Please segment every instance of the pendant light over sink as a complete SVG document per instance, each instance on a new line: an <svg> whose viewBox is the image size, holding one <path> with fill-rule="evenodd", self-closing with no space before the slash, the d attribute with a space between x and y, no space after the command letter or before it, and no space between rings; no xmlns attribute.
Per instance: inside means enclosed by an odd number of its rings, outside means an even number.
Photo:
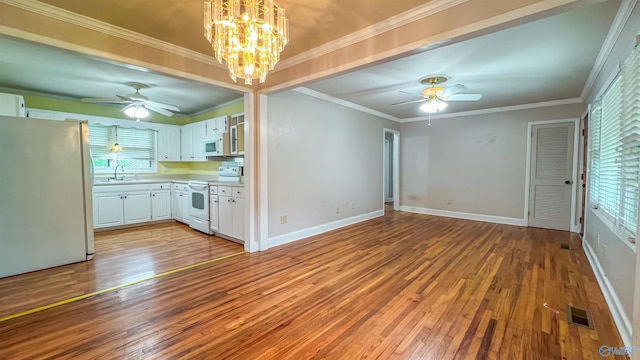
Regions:
<svg viewBox="0 0 640 360"><path fill-rule="evenodd" d="M114 145L111 146L110 151L112 153L118 153L123 152L123 150L122 146L118 144L118 127L116 126L114 126L115 130L115 141Z"/></svg>

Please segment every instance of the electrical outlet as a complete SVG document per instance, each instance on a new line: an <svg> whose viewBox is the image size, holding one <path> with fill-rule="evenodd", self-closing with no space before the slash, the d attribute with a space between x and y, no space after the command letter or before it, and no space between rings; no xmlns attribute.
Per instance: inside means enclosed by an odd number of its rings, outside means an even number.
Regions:
<svg viewBox="0 0 640 360"><path fill-rule="evenodd" d="M447 203L449 204L447 205L452 205L452 201L450 198Z"/></svg>
<svg viewBox="0 0 640 360"><path fill-rule="evenodd" d="M603 248L603 258L606 259L607 255L607 245L605 244Z"/></svg>
<svg viewBox="0 0 640 360"><path fill-rule="evenodd" d="M354 204L352 201L351 207L354 211L356 208L355 202Z"/></svg>
<svg viewBox="0 0 640 360"><path fill-rule="evenodd" d="M596 242L597 248L600 248L600 234L597 234Z"/></svg>
<svg viewBox="0 0 640 360"><path fill-rule="evenodd" d="M336 214L340 214L340 209L338 206L336 209Z"/></svg>
<svg viewBox="0 0 640 360"><path fill-rule="evenodd" d="M286 224L288 222L288 218L287 215L284 215L280 216L280 223L282 224Z"/></svg>

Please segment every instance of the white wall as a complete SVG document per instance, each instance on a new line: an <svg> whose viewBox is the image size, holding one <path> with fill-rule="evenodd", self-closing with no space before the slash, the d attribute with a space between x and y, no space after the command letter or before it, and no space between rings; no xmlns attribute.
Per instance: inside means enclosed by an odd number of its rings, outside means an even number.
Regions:
<svg viewBox="0 0 640 360"><path fill-rule="evenodd" d="M270 246L288 242L341 225L346 225L352 220L366 220L373 212L382 212L383 150L383 128L398 129L399 124L365 113L292 91L268 96L268 219ZM281 224L281 216L288 216L287 224Z"/></svg>
<svg viewBox="0 0 640 360"><path fill-rule="evenodd" d="M524 212L527 150L528 122L550 120L578 118L582 112L582 104L569 105L431 120L432 126L423 121L402 124L401 129L401 206L407 207L448 211L520 219L524 219Z"/></svg>
<svg viewBox="0 0 640 360"><path fill-rule="evenodd" d="M632 344L631 337L633 316L634 288L636 279L635 270L637 260L636 255L632 247L614 233L610 223L601 219L589 205L587 200L587 208L585 216L585 223L586 227L584 236L586 252L603 291L623 339L628 346ZM640 30L640 5L636 5L614 46L592 88L587 98L587 103L592 103L598 95L602 93L609 84L607 83L617 71L636 43L636 36ZM636 323L635 327L637 332L640 324Z"/></svg>

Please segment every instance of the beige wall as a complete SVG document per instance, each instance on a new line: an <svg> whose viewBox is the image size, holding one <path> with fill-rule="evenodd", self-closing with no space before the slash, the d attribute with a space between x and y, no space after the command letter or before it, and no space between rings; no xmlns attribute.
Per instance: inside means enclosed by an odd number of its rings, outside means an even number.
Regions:
<svg viewBox="0 0 640 360"><path fill-rule="evenodd" d="M635 268L637 263L637 255L625 242L612 231L612 225L596 215L595 210L587 206L585 219L586 227L584 236L585 242L592 248L594 258L592 264L596 273L601 269L602 275L610 284L610 288L601 282L602 289L605 294L616 299L608 302L615 319L618 313L625 318L624 321L631 325L631 329L626 329L627 334L622 334L626 341L631 345L631 333L634 329L636 338L640 338L640 299L635 300L636 305L634 310L634 286L639 286L636 282ZM606 61L589 94L587 103L593 103L596 97L604 91L609 84L607 83L618 70L619 64L623 62L636 44L636 36L640 29L640 5L636 5ZM620 307L615 304L616 300L619 301Z"/></svg>
<svg viewBox="0 0 640 360"><path fill-rule="evenodd" d="M360 215L382 210L382 198L383 128L398 129L399 124L361 112L295 92L289 91L268 97L268 221L270 238ZM287 224L280 224L280 218L283 214L289 218Z"/></svg>
<svg viewBox="0 0 640 360"><path fill-rule="evenodd" d="M582 104L570 105L432 120L432 125L428 127L425 121L401 124L400 159L400 185L401 205L422 208L520 219L524 218L527 141L527 122L578 118L582 111Z"/></svg>

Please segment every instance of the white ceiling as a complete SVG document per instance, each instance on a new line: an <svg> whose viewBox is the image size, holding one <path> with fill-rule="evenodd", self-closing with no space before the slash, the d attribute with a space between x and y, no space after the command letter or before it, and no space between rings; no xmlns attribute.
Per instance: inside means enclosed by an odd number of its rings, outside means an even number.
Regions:
<svg viewBox="0 0 640 360"><path fill-rule="evenodd" d="M445 113L449 113L575 98L580 96L621 0L610 0L565 13L408 57L306 84L309 89L402 119L424 116L417 103L391 107L392 103L418 99L423 86L417 80L428 74L446 74L452 77L444 87L459 83L466 85L469 93L483 93L483 98L476 102L451 102ZM124 84L133 81L145 83L152 87L140 92L152 100L178 105L184 115L191 115L229 101L241 98L241 94L207 84L168 76L135 67L94 58L50 47L0 36L0 87L24 90L79 99L83 97L104 97L115 98L115 94L129 94L134 92ZM415 97L398 91L415 92Z"/></svg>
<svg viewBox="0 0 640 360"><path fill-rule="evenodd" d="M620 4L619 0L604 2L557 15L480 37L360 70L307 84L306 88L402 119L422 117L426 114L419 110L420 103L393 106L389 104L419 99L421 91L426 87L418 82L421 77L431 74L445 74L452 77L443 87L461 83L469 89L462 93L482 93L482 100L475 102L450 102L444 113L451 113L575 98L579 98L601 47ZM416 93L415 97L398 91Z"/></svg>
<svg viewBox="0 0 640 360"><path fill-rule="evenodd" d="M85 97L116 98L116 94L122 95L131 94L135 91L124 84L128 82L139 82L151 86L139 92L154 101L177 105L181 110L180 114L190 115L242 97L241 94L207 84L160 74L144 69L75 53L51 47L0 36L0 87L53 95L76 99Z"/></svg>

